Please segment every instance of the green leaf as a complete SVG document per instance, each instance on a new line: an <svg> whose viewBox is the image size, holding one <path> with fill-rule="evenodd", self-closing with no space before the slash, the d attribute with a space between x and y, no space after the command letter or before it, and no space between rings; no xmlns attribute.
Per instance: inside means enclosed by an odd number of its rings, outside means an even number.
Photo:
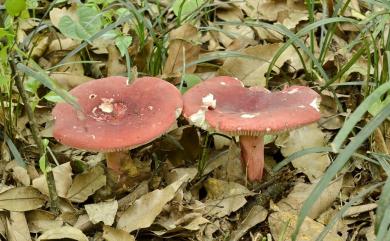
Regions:
<svg viewBox="0 0 390 241"><path fill-rule="evenodd" d="M118 48L120 52L122 57L124 56L127 51L128 47L131 45L132 41L132 37L130 36L119 36L115 39L115 43Z"/></svg>
<svg viewBox="0 0 390 241"><path fill-rule="evenodd" d="M100 14L95 8L85 6L81 6L77 11L78 21L74 21L70 16L64 16L60 19L59 26L58 26L61 32L68 37L78 40L86 40L96 33L101 29L102 25Z"/></svg>
<svg viewBox="0 0 390 241"><path fill-rule="evenodd" d="M192 13L193 12L202 5L205 1L203 0L175 0L175 1L172 7L173 7L173 12L174 12L176 16L180 17L180 19Z"/></svg>
<svg viewBox="0 0 390 241"><path fill-rule="evenodd" d="M184 74L183 77L183 81L186 83L186 87L182 87L181 90L182 94L186 92L189 89L195 85L201 82L203 80L200 77L194 74Z"/></svg>
<svg viewBox="0 0 390 241"><path fill-rule="evenodd" d="M43 98L47 100L48 101L56 103L63 102L65 101L58 95L53 91L51 91L47 93Z"/></svg>
<svg viewBox="0 0 390 241"><path fill-rule="evenodd" d="M9 15L14 16L19 16L26 8L26 4L25 0L6 0L5 5L6 10Z"/></svg>
<svg viewBox="0 0 390 241"><path fill-rule="evenodd" d="M390 104L390 96L387 96L383 101L379 100L372 105L368 110L368 111L371 115L375 116L385 107Z"/></svg>
<svg viewBox="0 0 390 241"><path fill-rule="evenodd" d="M45 176L48 170L48 167L46 165L47 161L46 160L46 151L49 141L46 139L44 139L42 140L44 148L44 152L42 156L40 157L39 162L39 166L41 170L44 174Z"/></svg>
<svg viewBox="0 0 390 241"><path fill-rule="evenodd" d="M32 93L36 94L39 87L41 86L41 82L39 80L32 78L28 78L28 80L24 82L24 86L26 90Z"/></svg>

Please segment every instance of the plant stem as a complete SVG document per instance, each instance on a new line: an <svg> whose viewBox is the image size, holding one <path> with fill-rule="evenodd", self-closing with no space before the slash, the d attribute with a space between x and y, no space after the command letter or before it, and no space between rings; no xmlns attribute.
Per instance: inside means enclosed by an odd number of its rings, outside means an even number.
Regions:
<svg viewBox="0 0 390 241"><path fill-rule="evenodd" d="M16 65L12 60L10 65L12 72L15 78L15 83L22 100L26 112L29 120L30 128L34 141L38 147L39 153L41 156L46 154L42 140L39 133L38 126L35 120L33 112L29 103L28 97L24 87L22 79L17 75L16 70ZM57 215L60 211L58 205L58 196L55 184L54 176L52 171L50 168L46 175L46 180L48 185L50 204L50 208L53 213ZM48 156L44 159L46 159L46 166L50 165L48 161Z"/></svg>

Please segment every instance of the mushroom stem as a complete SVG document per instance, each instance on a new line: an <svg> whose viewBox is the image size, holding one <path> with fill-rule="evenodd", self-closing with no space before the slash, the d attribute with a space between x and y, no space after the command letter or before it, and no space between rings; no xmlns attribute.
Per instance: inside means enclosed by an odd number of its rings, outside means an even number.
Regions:
<svg viewBox="0 0 390 241"><path fill-rule="evenodd" d="M264 135L259 136L240 136L239 140L241 149L241 158L246 169L248 178L251 181L260 181L263 175L264 161Z"/></svg>

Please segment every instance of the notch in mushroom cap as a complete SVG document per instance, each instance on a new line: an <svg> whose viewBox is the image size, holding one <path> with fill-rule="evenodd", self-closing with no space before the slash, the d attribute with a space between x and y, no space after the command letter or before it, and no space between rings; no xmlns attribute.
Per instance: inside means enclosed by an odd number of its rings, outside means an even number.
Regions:
<svg viewBox="0 0 390 241"><path fill-rule="evenodd" d="M320 96L310 88L302 86L292 86L282 91L273 92L261 87L249 88L245 88L239 80L231 77L223 76L219 76L205 81L193 87L183 95L183 100L184 104L183 115L192 123L205 129L212 130L240 137L241 157L247 171L248 179L252 181L261 179L263 174L264 160L264 135L281 132L297 128L318 121L320 118L319 108ZM214 96L215 104L215 108L205 108L202 99L210 95Z"/></svg>
<svg viewBox="0 0 390 241"><path fill-rule="evenodd" d="M169 131L171 127L175 125L177 116L182 111L182 100L181 95L175 86L159 78L145 77L136 79L129 85L127 85L127 78L114 76L90 81L78 86L69 92L78 99L79 104L83 110L84 117L82 120L72 106L66 103L60 103L55 106L52 112L55 120L53 135L59 142L69 146L85 150L105 152L116 152L135 148L144 144L148 143ZM119 163L110 163L109 159L107 165L114 169L118 168Z"/></svg>

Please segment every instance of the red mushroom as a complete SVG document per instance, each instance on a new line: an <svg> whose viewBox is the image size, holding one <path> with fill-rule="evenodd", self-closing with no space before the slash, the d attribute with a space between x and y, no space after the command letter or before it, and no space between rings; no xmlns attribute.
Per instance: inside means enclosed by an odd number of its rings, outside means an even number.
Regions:
<svg viewBox="0 0 390 241"><path fill-rule="evenodd" d="M240 80L230 77L222 76L207 80L193 87L184 94L183 99L184 104L183 115L193 124L207 130L213 130L235 136L239 136L239 140L241 148L241 158L247 170L248 179L252 181L261 180L263 174L264 160L264 147L263 136L266 134L278 133L300 127L317 121L320 117L319 108L320 96L314 91L307 87L301 86L292 86L282 91L272 93L267 89L259 87L249 88L245 88Z"/></svg>
<svg viewBox="0 0 390 241"><path fill-rule="evenodd" d="M126 77L108 77L87 82L73 89L69 92L77 98L79 104L83 110L83 119L72 106L66 103L58 103L53 110L55 122L53 135L59 142L72 147L92 151L111 153L107 155L107 166L115 171L120 172L121 163L114 157L117 152L132 149L150 142L164 134L176 123L176 119L182 110L182 99L179 91L171 84L158 78L146 77L136 79L128 86Z"/></svg>

